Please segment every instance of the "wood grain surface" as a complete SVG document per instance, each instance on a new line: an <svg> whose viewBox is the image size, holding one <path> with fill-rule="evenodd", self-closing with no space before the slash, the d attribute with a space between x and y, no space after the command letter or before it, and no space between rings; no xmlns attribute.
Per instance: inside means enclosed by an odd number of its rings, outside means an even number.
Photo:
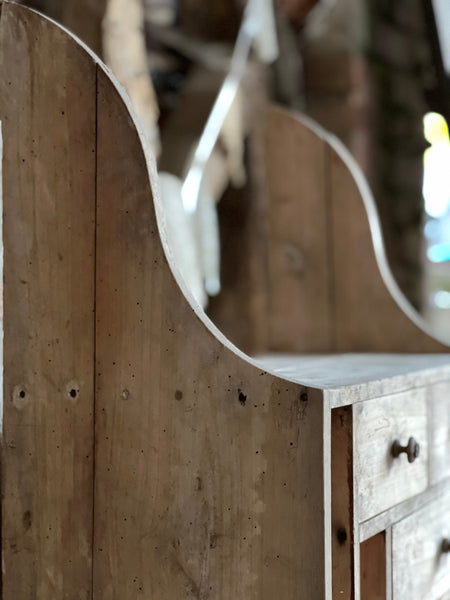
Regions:
<svg viewBox="0 0 450 600"><path fill-rule="evenodd" d="M267 122L266 147L266 162L269 202L268 206L269 224L268 261L269 271L269 331L268 350L275 351L308 352L323 352L331 349L333 345L331 291L332 283L329 258L328 193L327 167L328 163L328 148L323 139L297 121L287 112L271 109Z"/></svg>
<svg viewBox="0 0 450 600"><path fill-rule="evenodd" d="M450 477L450 384L447 382L442 382L437 384L428 386L427 391L428 395L429 421L430 483L435 484L445 479Z"/></svg>
<svg viewBox="0 0 450 600"><path fill-rule="evenodd" d="M354 486L353 449L353 428L351 407L344 407L333 410L331 416L331 470L332 492L332 560L333 565L332 580L333 598L351 599L354 594L354 589L358 589L359 575L359 542L358 525L353 507Z"/></svg>
<svg viewBox="0 0 450 600"><path fill-rule="evenodd" d="M401 600L406 597L419 598L426 600L447 600L450 596L450 555L442 552L442 543L444 539L450 539L450 494L448 490L421 509L393 527L392 549L393 557L393 600Z"/></svg>
<svg viewBox="0 0 450 600"><path fill-rule="evenodd" d="M31 11L5 1L0 18L0 113L4 142L3 182L4 308L4 407L2 465L2 494L3 598L22 600L69 598L91 598L92 493L93 487L94 315L95 123L96 74L93 60L60 29Z"/></svg>
<svg viewBox="0 0 450 600"><path fill-rule="evenodd" d="M355 446L355 478L357 482L357 509L360 523L425 490L428 484L428 447L426 394L424 388L356 404L354 410ZM394 459L391 453L392 445L395 440L399 440L405 446L411 436L420 444L420 455L413 463L409 463L405 453Z"/></svg>
<svg viewBox="0 0 450 600"><path fill-rule="evenodd" d="M320 393L267 374L235 353L224 338L215 336L204 315L186 301L167 263L159 235L165 242L162 220L158 229L145 158L134 126L108 78L99 71L98 107L96 356L97 354L94 598L158 597L162 600L199 597L265 599L323 598L330 587L329 536L329 416ZM316 461L304 461L305 454L313 452ZM161 218L163 209L154 195Z"/></svg>
<svg viewBox="0 0 450 600"><path fill-rule="evenodd" d="M23 7L4 1L0 21L0 115L3 130L4 356L4 432L2 454L3 600L120 600L129 598L247 600L329 600L332 596L332 535L345 528L348 542L334 548L335 589L358 598L359 556L352 544L359 538L358 521L372 519L428 487L428 407L437 437L430 443L435 469L442 469L447 421L441 420L449 368L446 356L432 365L419 355L416 373L405 372L401 362L382 370L377 362L361 381L364 359L328 357L330 370L316 380L307 369L254 363L225 339L188 295L166 243L164 208L159 199L156 171L125 96L102 65L63 30ZM368 203L331 139L283 111L274 108L269 119L271 150L269 191L280 207L270 207L269 307L279 312L269 322L271 349L443 351L443 347L408 320L391 296L380 274L366 223ZM395 552L413 535L401 522L393 531L394 589L404 590L404 571L417 589L430 580L433 599L446 592L444 570L432 570L433 547L426 542L411 558ZM420 519L420 539L437 539L448 520L447 494L433 504L428 525ZM421 457L412 465L389 457L394 438L405 442L411 434L421 443ZM348 364L355 367L338 390L333 384ZM355 406L332 413L332 399ZM359 513L352 513L351 494L355 483ZM427 394L423 383L433 377L433 394Z"/></svg>
<svg viewBox="0 0 450 600"><path fill-rule="evenodd" d="M355 161L340 142L313 122L277 107L272 107L267 120L266 147L269 229L269 316L270 332L267 351L295 352L444 352L449 349L429 335L424 324L399 291L386 262L375 204L362 174Z"/></svg>
<svg viewBox="0 0 450 600"><path fill-rule="evenodd" d="M361 600L387 600L387 589L391 582L387 580L387 557L386 538L385 531L369 539L361 544Z"/></svg>

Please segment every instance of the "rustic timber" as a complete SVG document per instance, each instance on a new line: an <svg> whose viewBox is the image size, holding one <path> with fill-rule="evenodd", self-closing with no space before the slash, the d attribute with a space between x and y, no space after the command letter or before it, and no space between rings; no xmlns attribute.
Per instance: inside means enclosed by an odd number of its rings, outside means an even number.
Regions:
<svg viewBox="0 0 450 600"><path fill-rule="evenodd" d="M352 412L351 407L343 407L332 411L331 420L331 464L332 498L332 582L333 598L351 598L355 584L359 579L358 561L359 557L359 537L357 520L354 512L352 499L354 491L353 486L353 435ZM344 480L348 485L343 485Z"/></svg>
<svg viewBox="0 0 450 600"><path fill-rule="evenodd" d="M401 520L422 508L434 498L438 496L449 488L449 479L429 487L422 493L400 504L396 505L368 520L360 524L359 530L360 538L360 543L379 533L390 528L392 524Z"/></svg>
<svg viewBox="0 0 450 600"><path fill-rule="evenodd" d="M424 388L357 404L354 408L355 450L355 477L358 482L358 512L360 521L364 521L388 508L425 490L428 482L428 440L426 395ZM392 454L392 445L395 440L405 443L412 435L420 442L420 456L411 464L404 455L394 458Z"/></svg>
<svg viewBox="0 0 450 600"><path fill-rule="evenodd" d="M450 394L450 386L448 382L443 382L428 386L429 418L428 427L429 431L430 449L430 483L434 484L444 480L450 476L450 410L448 410Z"/></svg>
<svg viewBox="0 0 450 600"><path fill-rule="evenodd" d="M306 127L293 127L294 118L283 111L272 109L268 117L266 147L266 161L269 203L269 348L274 351L311 352L325 352L332 347L331 283L328 242L327 170L328 150L326 143L311 130Z"/></svg>
<svg viewBox="0 0 450 600"><path fill-rule="evenodd" d="M96 78L94 62L66 33L35 13L4 1L0 21L0 112L4 141L3 176L4 320L2 492L3 599L29 600L70 597L89 598L91 587L93 456L94 261L95 177L95 108Z"/></svg>
<svg viewBox="0 0 450 600"><path fill-rule="evenodd" d="M109 79L100 72L98 93L97 365L94 595L116 598L142 593L164 599L210 594L218 598L240 597L268 599L279 593L290 599L300 588L304 598L325 596L327 584L324 530L313 525L326 519L325 496L329 494L324 470L319 469L316 486L309 483L313 466L300 459L313 446L328 464L327 417L319 392L311 391L308 400L300 398L307 390L265 374L235 354L224 340L216 338L182 296L167 263L159 237L146 164L137 133ZM306 536L309 547L297 545Z"/></svg>
<svg viewBox="0 0 450 600"><path fill-rule="evenodd" d="M422 590L432 574L431 600L448 593L449 585L442 557L437 573L431 570L429 536L435 549L438 529L447 539L449 476L438 474L445 454L450 366L449 355L337 354L319 356L249 358L227 340L188 294L166 241L164 208L159 198L156 171L145 136L122 89L103 65L64 30L21 6L4 1L0 24L0 105L4 152L3 177L5 342L2 470L3 600L59 599L106 600L153 597L163 600L194 598L269 600L329 600L337 594L358 600L375 573L368 573L366 548L384 538L387 555L385 588ZM353 164L336 142L313 126L274 108L268 126L283 127L291 157L286 156L286 167L294 178L294 151L305 142L318 151L317 187L306 179L305 189L317 194L330 238L325 255L329 276L326 307L331 348L351 349L356 342L356 321L342 306L346 288L336 284L338 276L356 286L356 278L372 274L375 297L387 312L378 318L386 337L386 353L401 343L389 338L390 324L398 318L397 334L415 350L441 352L445 348L427 336L390 281L370 196ZM354 186L342 202L362 220L368 217L375 246L360 236L364 226L343 226L345 235L361 244L352 250L372 253L370 261L345 267L343 245L335 254L336 212L341 196L331 183L348 181ZM286 353L309 324L286 305L284 319L270 321L272 340L283 335L282 350ZM273 221L295 219L295 189L272 181L268 201L282 189L287 213L269 208L271 244L276 247L284 230ZM405 443L411 434L421 443L421 456L414 465L390 456L393 440ZM400 554L416 520L420 567ZM361 324L363 347L379 348L383 341L373 326ZM370 305L370 289L364 286L359 300ZM311 234L311 257L320 248ZM355 310L358 294L347 295ZM360 541L382 534L361 548Z"/></svg>
<svg viewBox="0 0 450 600"><path fill-rule="evenodd" d="M267 113L265 138L267 197L267 310L251 326L256 336L258 331L269 329L267 351L300 353L335 352L445 352L448 348L431 336L426 325L403 296L394 280L387 264L379 222L373 198L360 169L345 147L334 137L312 121L273 106ZM238 292L245 283L246 263L252 260L249 255L243 255L225 302L229 304L234 291L244 311L250 302ZM237 320L234 329L227 324L226 333L231 340L239 339L240 327ZM225 328L219 308L220 298L215 303L214 320L220 329ZM234 258L225 254L223 260L235 268ZM243 225L239 233L244 234L246 230Z"/></svg>
<svg viewBox="0 0 450 600"><path fill-rule="evenodd" d="M393 600L401 600L406 597L419 598L426 600L444 600L449 597L450 583L450 557L442 551L442 544L445 538L450 535L450 491L435 498L432 502L394 526L392 530L393 570Z"/></svg>
<svg viewBox="0 0 450 600"><path fill-rule="evenodd" d="M386 546L386 537L384 532L369 539L361 544L361 600L387 600Z"/></svg>

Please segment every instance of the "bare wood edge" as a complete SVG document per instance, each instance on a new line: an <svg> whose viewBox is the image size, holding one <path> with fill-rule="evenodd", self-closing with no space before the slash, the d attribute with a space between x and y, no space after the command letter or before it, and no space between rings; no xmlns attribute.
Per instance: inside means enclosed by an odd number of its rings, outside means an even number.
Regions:
<svg viewBox="0 0 450 600"><path fill-rule="evenodd" d="M386 554L386 600L392 600L393 596L393 567L392 544L392 528L390 527L385 530Z"/></svg>
<svg viewBox="0 0 450 600"><path fill-rule="evenodd" d="M380 221L374 197L366 178L356 160L342 141L333 134L329 132L311 118L307 116L294 111L289 111L292 116L326 142L336 153L346 166L353 178L362 200L369 224L373 249L375 257L381 278L388 291L400 310L424 333L431 338L443 344L445 348L449 347L450 343L432 332L426 322L409 302L399 287L392 273L387 260ZM273 108L283 112L289 112L280 107Z"/></svg>
<svg viewBox="0 0 450 600"><path fill-rule="evenodd" d="M4 321L3 298L3 291L0 295L0 366L0 389L3 390L3 382L4 347ZM3 231L3 139L2 122L0 119L0 231ZM4 404L2 400L0 403L0 443L3 438L3 422ZM3 282L4 273L3 272L3 244L1 244L0 251L0 282ZM1 19L2 0L0 0L0 17ZM1 588L1 574L0 576L0 590Z"/></svg>

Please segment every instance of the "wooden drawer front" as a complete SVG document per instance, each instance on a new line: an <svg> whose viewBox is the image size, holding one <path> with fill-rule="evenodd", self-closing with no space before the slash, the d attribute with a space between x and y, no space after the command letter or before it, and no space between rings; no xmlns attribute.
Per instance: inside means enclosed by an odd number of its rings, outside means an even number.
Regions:
<svg viewBox="0 0 450 600"><path fill-rule="evenodd" d="M358 516L360 523L421 492L427 487L428 473L427 413L426 394L424 388L373 400L355 405L355 468ZM409 463L406 455L402 454L395 459L392 455L392 446L395 440L399 440L402 444L406 444L411 436L420 444L420 455L413 463Z"/></svg>
<svg viewBox="0 0 450 600"><path fill-rule="evenodd" d="M450 598L450 553L442 552L442 546L445 539L450 540L450 490L394 526L392 538L393 594L393 600L417 599L424 600L438 600Z"/></svg>
<svg viewBox="0 0 450 600"><path fill-rule="evenodd" d="M428 394L429 406L429 437L430 445L429 449L430 457L430 482L434 484L450 476L450 383L446 382L430 386Z"/></svg>

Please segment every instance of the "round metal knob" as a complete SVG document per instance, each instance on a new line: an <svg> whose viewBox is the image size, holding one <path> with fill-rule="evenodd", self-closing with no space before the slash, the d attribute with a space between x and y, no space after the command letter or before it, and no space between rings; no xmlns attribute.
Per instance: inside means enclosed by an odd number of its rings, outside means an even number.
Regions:
<svg viewBox="0 0 450 600"><path fill-rule="evenodd" d="M392 447L392 455L395 459L402 453L407 454L408 460L409 463L413 463L419 456L420 452L420 446L416 440L412 437L410 437L406 446L402 446L399 440L394 440Z"/></svg>
<svg viewBox="0 0 450 600"><path fill-rule="evenodd" d="M442 543L442 548L441 546L442 552L443 553L450 553L450 539L444 539Z"/></svg>

